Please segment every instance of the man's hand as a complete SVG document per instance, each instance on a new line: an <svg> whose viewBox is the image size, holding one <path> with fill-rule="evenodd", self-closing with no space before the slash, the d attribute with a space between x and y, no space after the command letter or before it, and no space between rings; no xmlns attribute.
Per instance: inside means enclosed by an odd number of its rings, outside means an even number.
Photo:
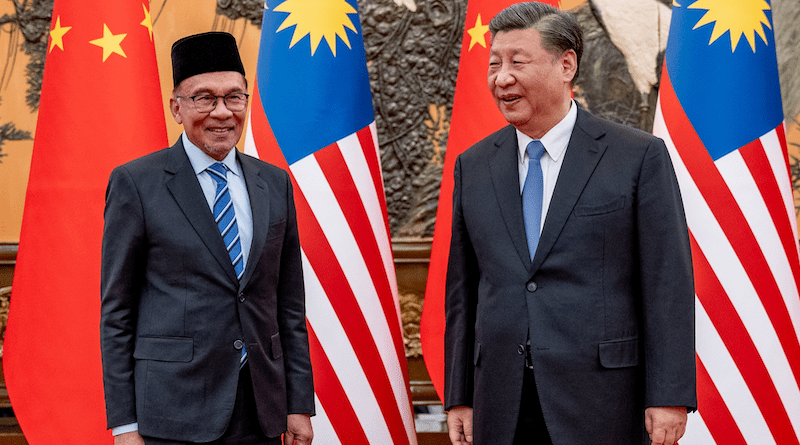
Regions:
<svg viewBox="0 0 800 445"><path fill-rule="evenodd" d="M447 422L449 433L449 437L453 445L471 445L473 442L473 426L472 422L473 416L473 408L465 406L455 406L448 413Z"/></svg>
<svg viewBox="0 0 800 445"><path fill-rule="evenodd" d="M132 431L115 436L114 437L114 445L144 445L144 441L137 431Z"/></svg>
<svg viewBox="0 0 800 445"><path fill-rule="evenodd" d="M651 407L646 409L645 414L645 424L647 432L649 433L652 445L674 445L684 435L687 421L687 412L685 407Z"/></svg>
<svg viewBox="0 0 800 445"><path fill-rule="evenodd" d="M287 430L284 434L284 445L311 445L313 437L313 432L309 415L305 414L289 414L287 420Z"/></svg>

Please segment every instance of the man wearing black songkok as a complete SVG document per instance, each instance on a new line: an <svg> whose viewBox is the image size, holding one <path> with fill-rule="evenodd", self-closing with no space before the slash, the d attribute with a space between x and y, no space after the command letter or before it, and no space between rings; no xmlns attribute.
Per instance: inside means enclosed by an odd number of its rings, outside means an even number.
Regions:
<svg viewBox="0 0 800 445"><path fill-rule="evenodd" d="M178 40L172 47L174 88L170 102L171 113L185 131L174 145L120 166L112 172L107 190L101 278L101 343L108 428L113 429L115 444L178 445L200 444L229 445L279 445L281 433L285 444L310 444L313 435L310 420L314 412L314 395L306 326L301 257L291 183L286 172L234 149L242 133L248 97L244 70L234 38L228 33L205 33Z"/></svg>

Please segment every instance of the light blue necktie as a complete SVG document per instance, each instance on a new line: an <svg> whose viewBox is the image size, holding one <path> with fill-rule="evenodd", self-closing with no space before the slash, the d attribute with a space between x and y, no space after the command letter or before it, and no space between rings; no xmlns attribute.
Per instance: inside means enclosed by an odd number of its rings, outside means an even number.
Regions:
<svg viewBox="0 0 800 445"><path fill-rule="evenodd" d="M523 214L529 252L531 259L533 258L539 242L542 213L543 191L543 176L541 166L540 159L546 149L541 142L534 140L529 143L527 147L529 158L528 170L523 190Z"/></svg>
<svg viewBox="0 0 800 445"><path fill-rule="evenodd" d="M236 221L235 212L231 198L226 175L228 170L227 166L221 162L217 162L206 169L217 184L213 208L213 213L215 221L225 243L231 261L233 265L238 279L241 279L244 269L244 263L238 227ZM246 349L243 344L240 362L240 368L246 363L247 357Z"/></svg>

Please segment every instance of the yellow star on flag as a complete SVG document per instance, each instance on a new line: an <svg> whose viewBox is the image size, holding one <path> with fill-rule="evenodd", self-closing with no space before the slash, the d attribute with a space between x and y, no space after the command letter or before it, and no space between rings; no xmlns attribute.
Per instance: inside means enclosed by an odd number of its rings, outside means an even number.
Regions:
<svg viewBox="0 0 800 445"><path fill-rule="evenodd" d="M126 34L120 34L116 35L112 34L107 25L104 22L104 30L102 38L90 41L89 43L103 48L103 61L104 63L113 52L127 58L120 45L122 40L128 35Z"/></svg>
<svg viewBox="0 0 800 445"><path fill-rule="evenodd" d="M470 51L476 43L479 44L485 48L487 47L486 43L485 36L489 29L488 25L483 25L481 20L481 16L479 13L475 25L475 26L467 31L471 38L469 48Z"/></svg>
<svg viewBox="0 0 800 445"><path fill-rule="evenodd" d="M144 4L143 3L142 6L144 13L145 18L144 19L140 24L148 29L149 35L151 41L152 43L153 37L153 30L151 16Z"/></svg>
<svg viewBox="0 0 800 445"><path fill-rule="evenodd" d="M60 16L58 16L55 26L50 32L51 41L49 51L47 52L51 52L56 45L63 51L64 50L63 41L63 37L72 27L62 27L60 23Z"/></svg>

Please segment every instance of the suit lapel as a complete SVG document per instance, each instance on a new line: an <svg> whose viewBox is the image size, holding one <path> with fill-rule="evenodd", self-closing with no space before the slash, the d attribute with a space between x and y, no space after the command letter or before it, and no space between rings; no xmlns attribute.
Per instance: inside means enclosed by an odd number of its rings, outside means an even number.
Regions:
<svg viewBox="0 0 800 445"><path fill-rule="evenodd" d="M492 180L502 216L518 254L526 267L530 262L522 210L522 204L520 192L517 146L517 140L514 127L509 126L499 133L495 141L497 149L489 162Z"/></svg>
<svg viewBox="0 0 800 445"><path fill-rule="evenodd" d="M537 250L531 264L531 270L535 272L539 268L556 241L574 207L607 147L600 139L605 133L594 125L595 117L579 107L577 119L556 184L545 221Z"/></svg>
<svg viewBox="0 0 800 445"><path fill-rule="evenodd" d="M180 138L177 143L171 147L165 170L167 174L172 175L166 182L166 186L190 223L206 246L210 251L229 277L236 281L236 274L225 246L197 178L183 146Z"/></svg>
<svg viewBox="0 0 800 445"><path fill-rule="evenodd" d="M243 289L251 277L255 266L258 262L263 251L268 234L270 209L269 192L267 184L259 175L259 171L254 164L254 160L237 152L237 156L242 168L248 192L252 214L253 226L253 238L249 253L249 257L240 284L240 290Z"/></svg>

